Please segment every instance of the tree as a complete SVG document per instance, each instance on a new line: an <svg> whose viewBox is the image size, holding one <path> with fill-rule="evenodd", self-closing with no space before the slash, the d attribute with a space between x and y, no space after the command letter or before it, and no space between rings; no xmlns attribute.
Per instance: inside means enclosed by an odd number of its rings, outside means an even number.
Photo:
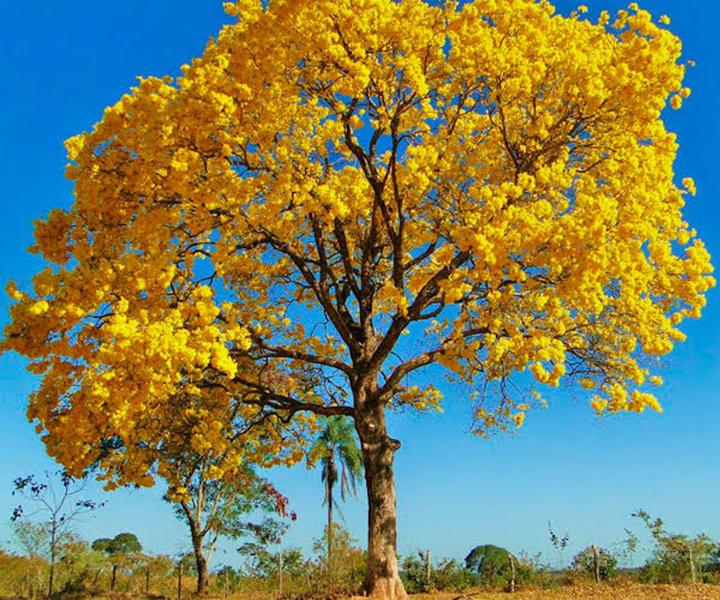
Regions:
<svg viewBox="0 0 720 600"><path fill-rule="evenodd" d="M334 496L335 485L339 482L341 498L344 502L348 494L357 495L357 480L363 473L362 454L356 442L356 434L353 426L347 418L339 416L325 418L325 426L311 450L310 457L318 456L321 463L321 478L325 488L325 493L323 505L327 507L326 544L326 562L328 570L332 572L333 550L333 508L337 506L337 501Z"/></svg>
<svg viewBox="0 0 720 600"><path fill-rule="evenodd" d="M35 597L43 588L47 589L47 575L48 567L47 560L49 556L48 547L49 535L45 526L25 520L17 519L12 524L14 541L24 555L23 567L25 572L22 577L24 586L23 593L29 597Z"/></svg>
<svg viewBox="0 0 720 600"><path fill-rule="evenodd" d="M617 558L609 551L603 548L598 548L593 545L585 548L574 556L572 563L572 568L576 570L592 576L599 582L614 577L617 573Z"/></svg>
<svg viewBox="0 0 720 600"><path fill-rule="evenodd" d="M14 489L12 493L23 498L25 502L14 509L11 519L15 523L22 519L33 518L39 519L40 523L16 527L16 534L28 549L32 543L42 557L47 559L49 564L48 577L48 596L53 595L56 561L64 543L70 539L71 527L80 517L91 512L104 505L83 497L87 478L75 479L63 470L53 474L46 471L40 477L33 474L15 479L13 483Z"/></svg>
<svg viewBox="0 0 720 600"><path fill-rule="evenodd" d="M96 539L92 544L92 549L106 554L110 557L112 567L111 586L111 590L115 590L117 569L127 567L130 563L135 562L139 559L139 555L142 551L142 547L136 535L128 532L119 534L112 538L104 538Z"/></svg>
<svg viewBox="0 0 720 600"><path fill-rule="evenodd" d="M57 578L59 594L76 593L90 593L97 590L97 580L107 561L107 557L102 553L95 551L83 540L71 534L63 545L58 564L62 567L59 571L61 576Z"/></svg>
<svg viewBox="0 0 720 600"><path fill-rule="evenodd" d="M297 548L287 548L274 553L264 550L257 555L257 571L265 578L281 578L281 574L292 577L298 577L307 573L308 566L306 561L303 556L301 549Z"/></svg>
<svg viewBox="0 0 720 600"><path fill-rule="evenodd" d="M225 6L238 20L224 29L178 79L147 77L109 109L92 130L67 141L75 202L36 224L35 250L51 264L34 278L32 291L7 288L14 301L2 348L26 355L43 382L30 399L29 415L43 431L49 452L75 473L98 456L97 440L118 437L123 447L100 462L109 480L151 485L152 450L175 415L178 396L193 395L199 406L241 400L242 416L268 423L276 414L278 448L296 436L281 429L311 421L314 415L352 417L361 442L369 507L367 594L392 600L406 596L398 574L393 459L401 444L389 434L384 413L390 407L436 408L441 391L414 378L422 368L445 373L480 399L473 412L478 434L521 426L533 390L506 385L515 372L529 371L541 386L573 381L593 390L592 406L599 414L661 408L647 386L658 383L655 358L684 338L678 327L685 318L699 316L712 281L709 254L682 217L686 196L696 192L692 179L674 182L675 135L666 130L661 111L687 98L679 39L636 7L590 22L581 11L559 17L549 2L479 0L435 6L416 0L236 1ZM240 427L234 440L257 439L257 434Z"/></svg>
<svg viewBox="0 0 720 600"><path fill-rule="evenodd" d="M640 509L631 515L638 518L646 525L655 542L654 556L646 567L657 572L657 578L671 583L685 580L689 578L692 583L696 583L698 570L702 570L712 559L713 555L718 551L718 544L702 533L692 538L683 534L675 534L667 532L663 521L659 518L653 519L647 511Z"/></svg>
<svg viewBox="0 0 720 600"><path fill-rule="evenodd" d="M261 576L265 576L267 562L270 555L267 546L280 544L283 536L287 529L287 524L271 518L267 518L261 522L253 525L249 529L252 541L245 542L238 549L238 553L250 559L249 571L252 573L260 572Z"/></svg>
<svg viewBox="0 0 720 600"><path fill-rule="evenodd" d="M409 593L423 593L429 591L432 581L432 566L428 564L426 552L418 551L417 554L411 554L405 557L401 563L401 574L404 586Z"/></svg>
<svg viewBox="0 0 720 600"><path fill-rule="evenodd" d="M279 443L281 426L283 435L294 435L303 440L305 426L287 427L278 422L273 415L252 408L248 411L239 398L227 398L219 389L205 389L175 394L170 420L162 423L162 434L142 448L144 464L154 465L154 475L163 479L169 488L163 498L173 505L177 517L188 525L195 564L192 570L185 565L184 572L196 574L198 594L207 591L209 583L209 564L220 536L235 539L270 528L278 534L282 526L270 526L272 519L257 523L247 520L249 513L275 513L284 518L295 519L295 514L287 509L287 500L266 480L256 475L253 466L269 466L287 461L287 456L303 456L297 443ZM96 463L101 463L112 453L139 452L114 432L100 442ZM153 421L152 428L160 425Z"/></svg>
<svg viewBox="0 0 720 600"><path fill-rule="evenodd" d="M620 543L620 547L617 553L627 566L633 567L632 566L634 556L638 548L639 540L633 532L626 528L624 529L626 536Z"/></svg>
<svg viewBox="0 0 720 600"><path fill-rule="evenodd" d="M551 523L548 521L549 540L557 553L558 559L558 565L561 569L565 568L564 552L570 541L570 537L568 532L561 536L553 529Z"/></svg>
<svg viewBox="0 0 720 600"><path fill-rule="evenodd" d="M238 591L240 587L242 576L241 572L232 568L231 566L224 565L216 571L216 576L215 580L218 591L224 591L226 595Z"/></svg>
<svg viewBox="0 0 720 600"><path fill-rule="evenodd" d="M509 578L512 570L512 565L511 560L516 560L510 552L504 548L490 544L483 544L472 549L465 559L465 567L469 570L479 574L486 583L493 585L498 583L500 578L504 584Z"/></svg>
<svg viewBox="0 0 720 600"><path fill-rule="evenodd" d="M166 577L172 573L176 562L169 556L165 555L150 556L146 555L141 558L142 565L145 570L145 591L147 595L151 592L152 578L162 578Z"/></svg>
<svg viewBox="0 0 720 600"><path fill-rule="evenodd" d="M281 523L269 517L259 523L248 520L251 513L258 514L278 513L284 517L295 518L295 514L286 511L287 500L266 481L248 469L238 469L233 475L227 474L220 480L207 478L204 470L195 471L190 479L185 480L184 490L170 489L165 499L174 504L176 515L188 525L192 543L198 594L207 591L209 584L209 572L208 565L220 536L236 539L249 535L257 535L258 531L272 530L279 537L284 529Z"/></svg>
<svg viewBox="0 0 720 600"><path fill-rule="evenodd" d="M328 564L328 551L333 558L333 567L332 571L325 570L321 579L322 587L327 590L334 586L344 588L349 591L355 589L356 584L361 584L366 556L364 551L357 547L357 542L353 537L350 532L338 523L334 521L332 535L328 535L326 527L321 536L313 541L313 551L318 555L320 564ZM328 550L328 541L329 539L332 545Z"/></svg>

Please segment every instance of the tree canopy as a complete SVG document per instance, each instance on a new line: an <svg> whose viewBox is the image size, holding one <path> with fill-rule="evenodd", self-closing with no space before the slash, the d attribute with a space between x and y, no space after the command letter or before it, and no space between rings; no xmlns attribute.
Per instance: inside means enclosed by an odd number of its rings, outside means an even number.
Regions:
<svg viewBox="0 0 720 600"><path fill-rule="evenodd" d="M142 552L142 546L135 534L125 532L117 535L113 538L100 538L95 540L92 544L92 549L102 552L112 556Z"/></svg>
<svg viewBox="0 0 720 600"><path fill-rule="evenodd" d="M491 544L485 544L474 547L468 554L465 559L465 564L466 568L472 571L483 575L489 578L506 571L510 570L511 553L504 548Z"/></svg>

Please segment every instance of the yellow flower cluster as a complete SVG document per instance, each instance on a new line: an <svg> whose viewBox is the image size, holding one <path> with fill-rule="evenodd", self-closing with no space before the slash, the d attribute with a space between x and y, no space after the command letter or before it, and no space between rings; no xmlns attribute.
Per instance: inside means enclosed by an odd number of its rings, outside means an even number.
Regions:
<svg viewBox="0 0 720 600"><path fill-rule="evenodd" d="M550 3L527 0L477 0L438 7L419 0L238 0L225 6L238 21L225 27L179 78L146 78L106 111L92 130L68 140L68 176L74 184L74 205L37 223L35 250L52 265L35 276L32 290L8 289L15 303L2 347L26 355L43 381L29 404L52 455L76 471L95 460L100 439L123 441L103 458L103 466L115 481L147 481L158 451L188 433L196 452L227 451L229 468L248 453L255 461L277 450L290 462L301 452L273 428L230 451L232 424L257 416L258 406L236 401L268 391L310 404L324 401L315 384L341 361L374 369L379 383L415 351L448 368L459 380L502 380L526 370L543 385L558 386L569 372L583 372L597 412L659 408L643 385L655 382L641 357L669 352L682 337L680 322L700 315L713 280L709 253L682 216L683 206L696 189L692 179L674 180L677 137L666 129L662 111L687 99L680 40L637 5L591 22L583 5L568 17L558 16ZM501 402L480 419L485 425L522 424L525 410ZM421 408L437 407L438 393L396 385L397 401ZM173 429L173 417L191 408L198 409L185 428ZM417 333L417 345L397 343L406 331ZM300 431L312 426L304 417L296 419Z"/></svg>

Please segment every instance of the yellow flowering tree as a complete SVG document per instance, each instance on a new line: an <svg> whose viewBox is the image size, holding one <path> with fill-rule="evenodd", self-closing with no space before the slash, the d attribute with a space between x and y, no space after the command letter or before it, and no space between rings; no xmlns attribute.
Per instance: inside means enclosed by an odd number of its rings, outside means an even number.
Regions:
<svg viewBox="0 0 720 600"><path fill-rule="evenodd" d="M683 336L678 327L685 317L698 317L712 281L709 254L683 219L682 208L694 182L673 180L676 136L666 130L661 114L668 104L678 109L687 95L679 39L636 5L590 22L583 7L569 16L557 15L547 0L483 0L432 6L420 0L239 0L225 6L236 18L178 78L146 78L107 110L92 130L67 141L76 202L36 225L36 250L51 264L33 280L33 291L8 290L16 300L3 346L26 355L43 382L29 404L51 454L75 471L96 458L96 440L111 433L122 440L122 450L101 463L112 481L149 483L152 447L180 394L237 404L245 419L291 423L320 414L353 417L362 445L369 504L367 593L377 599L406 597L398 575L393 457L401 444L388 435L384 413L393 406L434 407L440 402L439 390L411 381L418 370L437 363L461 383L505 381L514 373L528 370L540 385L556 386L565 378L593 389L592 407L600 413L660 407L646 386L653 382L652 357L669 352ZM476 409L477 432L523 424L526 399L499 392ZM242 427L233 438L241 447L261 438Z"/></svg>

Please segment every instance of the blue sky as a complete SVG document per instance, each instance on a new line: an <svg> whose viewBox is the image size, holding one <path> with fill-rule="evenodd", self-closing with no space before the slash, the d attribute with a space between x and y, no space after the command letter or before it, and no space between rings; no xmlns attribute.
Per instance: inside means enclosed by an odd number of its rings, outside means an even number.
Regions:
<svg viewBox="0 0 720 600"><path fill-rule="evenodd" d="M435 557L462 557L477 543L495 543L516 551L543 552L546 560L555 560L547 535L548 520L561 533L569 532L572 545L567 555L591 543L612 547L624 536L623 527L641 528L629 514L640 506L665 519L670 529L690 533L704 531L720 539L720 475L718 471L720 407L718 366L720 303L717 291L711 291L704 319L684 326L689 339L668 358L662 395L665 413L596 419L583 396L560 392L548 395L550 408L530 414L521 433L485 441L469 435L469 406L446 387L445 414L420 415L408 413L390 417L392 434L404 443L395 461L399 503L399 546L402 553L429 547ZM0 175L5 184L1 201L4 215L0 228L0 279L26 282L42 265L25 251L32 241L31 223L56 206L69 207L72 189L64 179L64 139L88 127L141 75L177 74L179 66L201 52L207 40L226 20L217 0L74 0L0 1L3 47L0 63L0 120L4 142L0 148ZM681 148L676 167L677 177L694 176L700 191L685 213L715 255L720 255L717 202L719 191L715 136L720 136L718 104L719 58L716 46L720 4L709 0L656 0L641 4L658 15L666 13L672 17L672 29L684 39L686 57L699 63L687 76L693 93L682 111L666 115L670 128L679 133ZM24 415L26 397L34 384L17 355L0 356L0 544L10 540L11 480L21 474L53 466ZM148 551L174 553L186 546L184 529L157 490L123 490L106 495L108 506L78 527L87 539L135 531ZM273 481L289 498L299 517L284 543L308 548L323 528L319 472L300 467L272 472ZM364 538L365 506L362 496L343 508L348 526L359 540ZM621 7L624 2L588 2L592 14ZM224 546L216 562L237 562L232 543ZM0 322L7 321L7 298L0 298ZM566 1L556 3L564 13L576 6Z"/></svg>

